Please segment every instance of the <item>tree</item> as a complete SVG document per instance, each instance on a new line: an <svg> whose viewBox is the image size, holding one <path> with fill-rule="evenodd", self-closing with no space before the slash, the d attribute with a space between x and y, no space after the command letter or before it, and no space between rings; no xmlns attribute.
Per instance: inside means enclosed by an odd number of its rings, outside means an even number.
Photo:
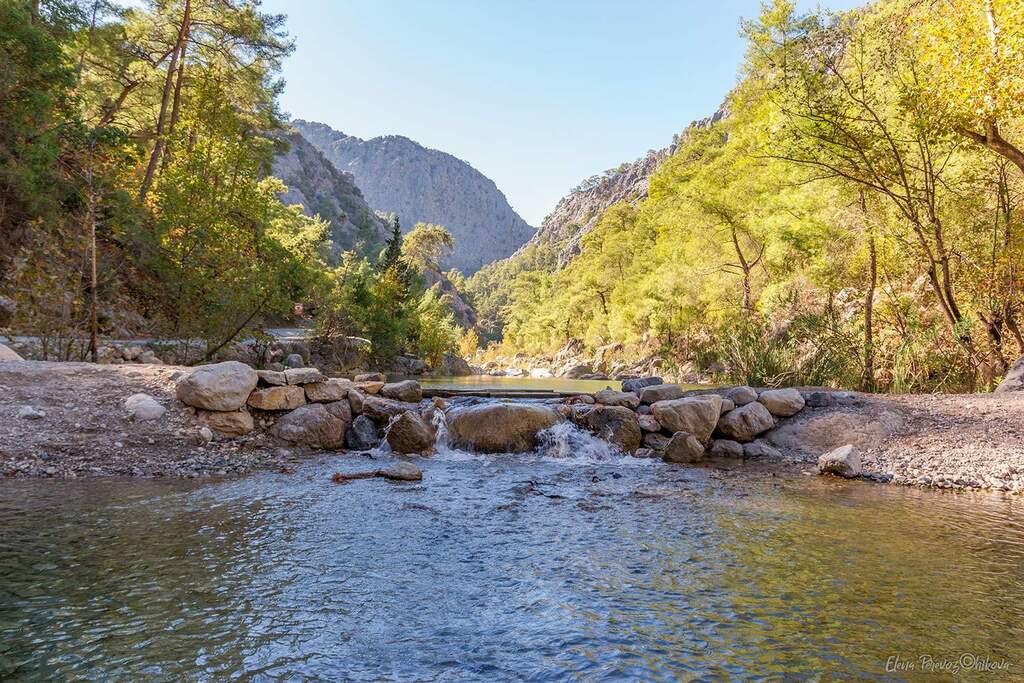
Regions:
<svg viewBox="0 0 1024 683"><path fill-rule="evenodd" d="M407 263L422 273L428 270L435 272L440 272L440 262L442 258L452 253L455 244L453 236L444 226L422 223L417 224L405 237L401 245L401 254Z"/></svg>
<svg viewBox="0 0 1024 683"><path fill-rule="evenodd" d="M966 138L991 150L1010 161L1024 173L1024 129L1020 126L1024 113L1024 19L1024 6L1017 0L917 0L909 5L905 20L910 38L902 43L908 49L912 49L919 65L920 81L917 85L935 110L934 115L950 128ZM1018 136L1018 142L1012 142L1007 136Z"/></svg>

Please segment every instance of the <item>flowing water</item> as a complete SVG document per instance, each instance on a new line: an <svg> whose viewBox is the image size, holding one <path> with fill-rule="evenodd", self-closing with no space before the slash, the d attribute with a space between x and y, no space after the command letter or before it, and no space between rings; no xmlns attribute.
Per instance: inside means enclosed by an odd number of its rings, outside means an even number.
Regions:
<svg viewBox="0 0 1024 683"><path fill-rule="evenodd" d="M685 467L617 456L583 434L565 427L549 436L542 453L520 456L478 456L443 448L432 458L418 460L425 480L411 484L372 479L333 485L330 473L378 467L391 456L333 455L309 461L292 474L269 473L236 480L196 482L0 480L0 678L119 680L560 680L815 679L824 671L832 678L1020 680L1024 675L1024 511L1020 499L992 495L939 493L769 471L748 465Z"/></svg>

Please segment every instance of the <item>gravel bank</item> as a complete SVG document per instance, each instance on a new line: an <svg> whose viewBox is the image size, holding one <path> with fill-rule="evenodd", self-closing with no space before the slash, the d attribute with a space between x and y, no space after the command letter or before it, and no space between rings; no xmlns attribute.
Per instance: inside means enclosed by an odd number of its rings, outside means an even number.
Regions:
<svg viewBox="0 0 1024 683"><path fill-rule="evenodd" d="M0 471L4 476L72 478L90 476L186 477L233 475L286 466L300 455L292 449L279 448L258 432L243 438L205 443L191 412L174 398L175 377L186 368L161 365L104 365L26 361L0 362ZM136 393L147 393L167 410L159 419L136 422L125 407L125 399ZM23 417L27 407L35 411L36 417Z"/></svg>

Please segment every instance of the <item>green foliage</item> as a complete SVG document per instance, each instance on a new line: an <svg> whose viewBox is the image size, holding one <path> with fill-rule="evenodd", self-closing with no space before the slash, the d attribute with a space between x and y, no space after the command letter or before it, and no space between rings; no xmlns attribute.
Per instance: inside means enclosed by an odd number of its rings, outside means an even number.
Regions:
<svg viewBox="0 0 1024 683"><path fill-rule="evenodd" d="M863 385L896 391L986 388L1024 348L1020 332L1023 176L1011 166L1012 153L975 145L957 127L995 117L1006 139L1022 129L1021 113L1012 96L1021 81L1010 76L1019 57L1018 35L999 35L997 52L988 54L983 10L973 3L919 3L889 0L844 14L796 14L793 3L779 0L743 28L749 44L744 78L725 103L730 116L710 126L689 129L677 138L677 150L653 173L645 201L611 206L582 241L582 252L564 267L525 253L481 270L468 283L489 338L501 336L508 350L548 355L574 339L590 350L614 342L625 343L633 356L662 355L669 365L710 379L770 385L799 384ZM1012 2L992 3L1003 26L1016 26L1021 16ZM967 36L962 43L943 42L946 29ZM973 78L991 80L960 87L955 81ZM578 190L592 189L602 180L597 175Z"/></svg>

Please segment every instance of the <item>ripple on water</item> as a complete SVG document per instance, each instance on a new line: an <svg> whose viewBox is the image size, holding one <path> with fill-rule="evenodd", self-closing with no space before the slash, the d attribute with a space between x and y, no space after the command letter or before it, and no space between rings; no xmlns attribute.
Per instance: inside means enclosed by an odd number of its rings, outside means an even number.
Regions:
<svg viewBox="0 0 1024 683"><path fill-rule="evenodd" d="M1019 500L992 495L939 493L807 477L776 477L750 469L685 468L595 451L575 434L562 433L538 455L471 456L450 450L420 461L425 481L407 485L372 479L335 486L328 477L336 469L365 467L363 460L348 456L301 466L294 475L266 474L233 481L199 483L8 481L0 489L0 677L221 679L231 676L272 678L449 680L455 671L472 680L615 678L770 678L782 672L807 679L824 670L846 677L884 678L888 655L950 657L969 652L1024 668L1024 532Z"/></svg>

